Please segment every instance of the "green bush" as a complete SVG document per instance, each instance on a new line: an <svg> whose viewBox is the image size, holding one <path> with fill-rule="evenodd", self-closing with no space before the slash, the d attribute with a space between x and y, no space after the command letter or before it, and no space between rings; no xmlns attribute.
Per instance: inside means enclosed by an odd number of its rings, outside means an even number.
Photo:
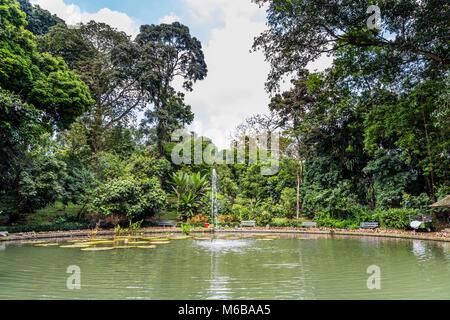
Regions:
<svg viewBox="0 0 450 320"><path fill-rule="evenodd" d="M249 208L240 204L234 204L232 207L232 211L238 216L239 220L253 220L255 215L254 214Z"/></svg>
<svg viewBox="0 0 450 320"><path fill-rule="evenodd" d="M270 224L272 220L272 214L268 211L262 211L262 212L258 214L256 218L256 222L258 226L265 226L270 225Z"/></svg>
<svg viewBox="0 0 450 320"><path fill-rule="evenodd" d="M358 223L354 220L347 219L345 220L341 220L335 219L328 217L323 217L325 218L318 219L317 222L319 227L324 227L342 229L358 229L359 227Z"/></svg>
<svg viewBox="0 0 450 320"><path fill-rule="evenodd" d="M124 214L133 219L139 219L156 214L164 204L166 199L165 192L161 189L159 181L156 177L150 178L143 178L139 179L132 176L125 176L108 182L102 185L97 191L97 196L94 201L94 205L101 213L106 215L117 214Z"/></svg>
<svg viewBox="0 0 450 320"><path fill-rule="evenodd" d="M270 224L271 226L276 227L301 227L303 222L297 220L285 218L273 218Z"/></svg>
<svg viewBox="0 0 450 320"><path fill-rule="evenodd" d="M383 228L400 229L405 229L409 227L410 217L415 217L418 213L418 211L414 209L389 209L387 210L376 212L380 223Z"/></svg>
<svg viewBox="0 0 450 320"><path fill-rule="evenodd" d="M53 223L35 224L19 225L3 227L4 231L8 231L10 233L40 232L61 231L65 231L80 230L89 229L89 223L83 223L67 222L65 223Z"/></svg>

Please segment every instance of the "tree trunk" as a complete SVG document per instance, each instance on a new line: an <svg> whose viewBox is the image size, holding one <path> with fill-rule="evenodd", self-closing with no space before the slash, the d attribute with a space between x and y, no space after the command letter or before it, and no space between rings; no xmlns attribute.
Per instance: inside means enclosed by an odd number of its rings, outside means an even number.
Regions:
<svg viewBox="0 0 450 320"><path fill-rule="evenodd" d="M437 201L435 189L435 176L433 163L431 147L429 134L428 129L428 124L427 124L424 111L422 111L422 115L423 119L424 127L426 142L426 146L429 160L430 164L430 188L432 199L435 203Z"/></svg>
<svg viewBox="0 0 450 320"><path fill-rule="evenodd" d="M303 176L304 172L303 163L301 160L297 168L296 177L297 181L296 192L296 214L297 220L299 220L301 211L302 211L302 206L301 201L300 190L303 183Z"/></svg>

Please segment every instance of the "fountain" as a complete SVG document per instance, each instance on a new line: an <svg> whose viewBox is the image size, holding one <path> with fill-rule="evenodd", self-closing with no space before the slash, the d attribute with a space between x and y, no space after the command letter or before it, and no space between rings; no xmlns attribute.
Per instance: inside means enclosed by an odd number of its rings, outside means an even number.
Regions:
<svg viewBox="0 0 450 320"><path fill-rule="evenodd" d="M211 217L213 222L214 228L215 231L217 224L218 207L217 202L217 175L216 168L212 170L211 190Z"/></svg>

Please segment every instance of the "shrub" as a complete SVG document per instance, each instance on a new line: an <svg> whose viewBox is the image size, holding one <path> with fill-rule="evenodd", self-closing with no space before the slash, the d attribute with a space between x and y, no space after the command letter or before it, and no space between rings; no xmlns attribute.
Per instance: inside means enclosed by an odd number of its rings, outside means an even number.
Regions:
<svg viewBox="0 0 450 320"><path fill-rule="evenodd" d="M234 204L232 207L232 211L238 216L239 220L253 220L255 215L254 216L254 212L247 207L240 204Z"/></svg>
<svg viewBox="0 0 450 320"><path fill-rule="evenodd" d="M235 215L219 215L218 218L219 223L221 224L228 225L238 223L240 222L238 217Z"/></svg>
<svg viewBox="0 0 450 320"><path fill-rule="evenodd" d="M257 215L256 218L256 222L258 226L265 226L270 225L270 224L272 220L272 216L270 212L268 211L263 211Z"/></svg>
<svg viewBox="0 0 450 320"><path fill-rule="evenodd" d="M280 204L282 209L281 211L282 215L279 215L285 217L292 218L294 217L296 208L296 202L297 194L296 189L292 188L285 188L281 193L280 200Z"/></svg>
<svg viewBox="0 0 450 320"><path fill-rule="evenodd" d="M185 221L201 211L201 210L205 205L207 201L208 181L207 177L197 173L189 174L179 170L177 173L173 174L172 179L173 196L176 209L180 218Z"/></svg>
<svg viewBox="0 0 450 320"><path fill-rule="evenodd" d="M67 222L65 223L55 223L33 224L9 226L3 228L10 233L15 233L36 232L42 232L61 231L65 231L80 230L89 229L89 223L76 223L72 222L72 223Z"/></svg>
<svg viewBox="0 0 450 320"><path fill-rule="evenodd" d="M296 220L292 220L287 218L273 218L270 224L271 226L278 227L297 227L301 226L302 222Z"/></svg>
<svg viewBox="0 0 450 320"><path fill-rule="evenodd" d="M380 211L377 214L379 218L379 221L382 227L386 228L399 229L405 229L409 227L410 217L415 217L418 213L418 211L414 209L388 209L390 210Z"/></svg>
<svg viewBox="0 0 450 320"><path fill-rule="evenodd" d="M208 216L199 214L194 216L188 220L188 223L194 226L203 226L207 223L209 223L209 218Z"/></svg>
<svg viewBox="0 0 450 320"><path fill-rule="evenodd" d="M108 182L100 186L97 190L97 195L94 201L94 205L101 213L106 215L117 214L125 214L131 219L139 219L156 214L164 205L166 198L164 191L161 189L159 181L156 177L150 178L143 178L139 179L133 176L124 176Z"/></svg>
<svg viewBox="0 0 450 320"><path fill-rule="evenodd" d="M192 228L193 227L189 224L183 223L181 225L181 229L182 233L186 235L190 235Z"/></svg>

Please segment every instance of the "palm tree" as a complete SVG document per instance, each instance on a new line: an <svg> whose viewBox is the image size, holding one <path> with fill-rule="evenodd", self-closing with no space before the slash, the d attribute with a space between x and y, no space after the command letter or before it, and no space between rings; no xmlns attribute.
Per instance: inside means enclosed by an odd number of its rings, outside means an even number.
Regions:
<svg viewBox="0 0 450 320"><path fill-rule="evenodd" d="M177 211L180 217L184 220L198 214L200 209L204 205L207 198L207 193L209 186L207 176L203 176L199 173L189 174L185 172L179 171L172 175L172 187L176 202Z"/></svg>

